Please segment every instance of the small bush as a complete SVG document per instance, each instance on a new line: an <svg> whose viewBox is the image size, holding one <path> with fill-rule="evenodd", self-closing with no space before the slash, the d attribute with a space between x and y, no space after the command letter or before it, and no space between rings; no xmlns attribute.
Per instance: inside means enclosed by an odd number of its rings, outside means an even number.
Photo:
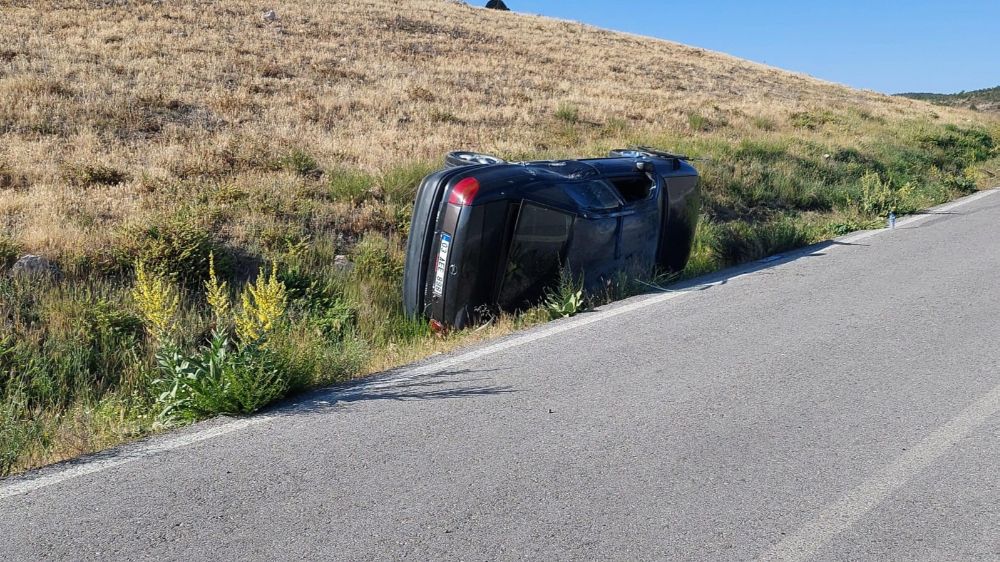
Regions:
<svg viewBox="0 0 1000 562"><path fill-rule="evenodd" d="M611 135L613 136L622 135L627 132L629 128L629 124L626 119L618 117L612 117L606 120L604 127L604 131L606 135Z"/></svg>
<svg viewBox="0 0 1000 562"><path fill-rule="evenodd" d="M871 217L885 217L891 212L900 213L913 211L908 200L913 191L913 186L909 183L897 188L891 180L883 180L876 172L868 172L861 179L861 197L856 203L857 210L864 216Z"/></svg>
<svg viewBox="0 0 1000 562"><path fill-rule="evenodd" d="M772 119L765 117L758 116L753 118L752 122L755 127L760 130L765 131L773 131L777 129L777 123Z"/></svg>
<svg viewBox="0 0 1000 562"><path fill-rule="evenodd" d="M158 419L168 425L194 421L201 418L221 414L249 414L283 396L289 386L275 364L273 356L268 350L252 345L233 349L228 339L220 333L215 333L208 344L195 355L187 355L169 348L157 354L160 376L153 384L161 390L157 397Z"/></svg>
<svg viewBox="0 0 1000 562"><path fill-rule="evenodd" d="M577 124L580 120L580 112L577 107L569 104L561 104L557 109L554 116L559 120L569 124Z"/></svg>
<svg viewBox="0 0 1000 562"><path fill-rule="evenodd" d="M305 177L317 177L322 174L322 171L314 158L302 150L294 149L284 156L278 159L277 164L278 167Z"/></svg>
<svg viewBox="0 0 1000 562"><path fill-rule="evenodd" d="M432 123L441 123L462 124L464 121L452 112L438 109L432 109L429 116Z"/></svg>
<svg viewBox="0 0 1000 562"><path fill-rule="evenodd" d="M690 130L698 132L707 132L713 130L713 124L710 119L702 115L695 113L688 114L688 125Z"/></svg>
<svg viewBox="0 0 1000 562"><path fill-rule="evenodd" d="M10 267L18 258L20 254L20 249L18 244L11 238L4 235L0 235L0 270Z"/></svg>
<svg viewBox="0 0 1000 562"><path fill-rule="evenodd" d="M838 122L837 116L829 110L816 110L812 111L806 111L793 113L790 117L790 122L794 127L812 130L816 130L824 125Z"/></svg>
<svg viewBox="0 0 1000 562"><path fill-rule="evenodd" d="M976 192L978 189L977 182L972 178L965 175L950 175L945 177L944 182L945 187L961 194L970 194Z"/></svg>
<svg viewBox="0 0 1000 562"><path fill-rule="evenodd" d="M212 231L209 226L184 214L179 214L164 220L147 228L139 234L137 257L151 272L167 277L188 288L198 288L207 276L209 256L217 249Z"/></svg>
<svg viewBox="0 0 1000 562"><path fill-rule="evenodd" d="M547 290L544 302L545 309L548 311L550 318L554 319L573 316L586 309L583 291L583 279L577 281L568 268L562 268L558 285L554 288Z"/></svg>
<svg viewBox="0 0 1000 562"><path fill-rule="evenodd" d="M364 237L354 249L355 276L361 280L393 280L401 277L403 269L403 257L401 252L388 238L375 234L369 234Z"/></svg>
<svg viewBox="0 0 1000 562"><path fill-rule="evenodd" d="M42 428L39 422L23 416L19 404L22 400L15 396L5 396L4 401L0 403L0 478L8 476L12 471L23 454L38 444L42 437Z"/></svg>
<svg viewBox="0 0 1000 562"><path fill-rule="evenodd" d="M371 196L371 189L377 182L370 176L363 173L351 170L340 170L330 174L329 184L330 194L333 200L350 202L355 204L359 204L367 199Z"/></svg>
<svg viewBox="0 0 1000 562"><path fill-rule="evenodd" d="M65 177L71 184L86 187L100 185L117 185L129 181L132 177L125 172L109 166L100 164L92 165L88 164L77 167L73 167L67 170Z"/></svg>
<svg viewBox="0 0 1000 562"><path fill-rule="evenodd" d="M378 181L378 187L384 202L412 205L416 195L416 191L422 179L438 167L425 162L414 162L393 167L381 176Z"/></svg>

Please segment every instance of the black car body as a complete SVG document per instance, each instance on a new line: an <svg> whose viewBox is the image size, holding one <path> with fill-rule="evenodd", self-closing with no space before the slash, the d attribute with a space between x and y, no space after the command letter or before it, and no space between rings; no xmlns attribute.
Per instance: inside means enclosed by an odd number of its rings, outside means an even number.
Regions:
<svg viewBox="0 0 1000 562"><path fill-rule="evenodd" d="M623 272L635 275L648 274L655 270L680 271L689 258L700 208L699 173L682 157L648 149L614 150L608 158L510 163L491 157L467 153L452 153L445 159L449 167L427 176L418 188L409 236L404 276L404 306L410 315L428 317L434 325L460 328L497 309L514 310L537 304L558 280L562 268L568 268L590 291Z"/></svg>

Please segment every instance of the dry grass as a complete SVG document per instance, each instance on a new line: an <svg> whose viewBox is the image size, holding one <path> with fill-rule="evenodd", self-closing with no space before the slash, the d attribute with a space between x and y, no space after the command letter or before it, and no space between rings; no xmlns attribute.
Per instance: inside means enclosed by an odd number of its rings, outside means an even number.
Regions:
<svg viewBox="0 0 1000 562"><path fill-rule="evenodd" d="M276 193L297 198L308 179L275 165L289 151L300 150L316 161L317 174L347 167L377 173L398 162L436 160L446 150L462 147L514 156L549 152L564 153L599 140L611 145L650 132L687 132L695 115L698 128L733 140L759 133L762 125L777 135L794 128L795 134L828 138L832 132L795 129L789 116L818 109L859 112L873 119L927 117L954 123L984 116L851 89L678 44L608 32L573 23L471 8L444 1L390 1L283 2L275 22L262 21L260 4L249 2L42 2L13 3L0 21L0 139L0 162L7 186L0 193L0 224L29 250L59 257L92 253L114 242L122 224L149 222L149 217L216 190L246 194L251 201ZM226 224L227 233L239 246L270 226L269 214L249 205ZM354 208L326 204L317 220L336 225L353 220ZM575 108L583 125L562 136L556 112L566 106Z"/></svg>
<svg viewBox="0 0 1000 562"><path fill-rule="evenodd" d="M141 259L185 288L179 343L189 350L203 341L210 324L200 286L210 250L235 290L264 260L278 263L292 295L292 316L279 344L305 386L328 383L384 369L542 320L538 312L439 340L400 314L399 275L414 186L450 149L493 152L507 158L596 155L609 148L643 142L714 158L699 165L705 178L706 208L689 275L872 223L859 179L911 190L911 208L947 199L996 175L1000 118L842 87L707 51L538 17L475 9L446 0L282 2L275 22L263 21L261 4L238 0L141 2L40 0L3 3L0 45L0 377L0 473L77 455L152 431L154 357L129 296L133 260ZM51 286L22 286L2 273L14 256L31 252L50 257L65 275ZM352 273L333 266L337 254L348 254L357 267ZM43 378L58 391L39 390Z"/></svg>

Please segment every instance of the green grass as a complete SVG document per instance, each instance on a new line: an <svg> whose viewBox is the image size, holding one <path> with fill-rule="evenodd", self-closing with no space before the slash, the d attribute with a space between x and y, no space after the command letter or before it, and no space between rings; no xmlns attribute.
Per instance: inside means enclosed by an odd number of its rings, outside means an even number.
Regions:
<svg viewBox="0 0 1000 562"><path fill-rule="evenodd" d="M273 164L288 173L291 189L238 188L212 178L171 186L169 195L186 204L147 225L124 225L114 249L59 264L64 274L58 278L18 279L0 274L0 475L95 449L218 413L246 413L294 392L352 378L427 353L443 344L423 322L406 318L400 301L403 252L415 187L437 162L413 162L391 166L375 174L340 166L326 169L302 151L291 151ZM881 226L888 211L910 212L961 196L987 184L999 168L998 131L911 120L878 127L862 141L847 143L842 135L825 142L776 131L773 120L760 118L753 137L735 141L731 135L647 135L623 140L627 126L580 128L582 136L521 157L593 156L616 144L658 145L698 157L704 192L703 214L685 278L706 273L860 229ZM287 293L287 310L262 351L240 346L213 315L204 290L209 256L214 254L219 275L237 295L263 264L274 264ZM131 294L136 259L179 288L180 304L170 348L152 337ZM675 277L638 280L624 277L608 281L605 295L578 296L575 282L555 289L544 303L512 321L511 328L574 313L584 307L646 291ZM811 112L791 116L794 128L863 127L872 120L856 113ZM9 238L0 236L0 271L8 269L20 251ZM253 244L232 248L222 233L236 226L247 229ZM577 110L561 107L557 118L568 125L580 121ZM111 183L113 174L99 172L79 181ZM170 397L163 396L180 381L194 381ZM339 254L347 254L352 266L337 265ZM338 205L350 209L345 215L332 212Z"/></svg>

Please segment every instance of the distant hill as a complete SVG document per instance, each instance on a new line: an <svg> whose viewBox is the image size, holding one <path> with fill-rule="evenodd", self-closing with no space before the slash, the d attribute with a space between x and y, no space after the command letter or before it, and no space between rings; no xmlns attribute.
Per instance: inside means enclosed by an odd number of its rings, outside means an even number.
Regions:
<svg viewBox="0 0 1000 562"><path fill-rule="evenodd" d="M896 95L902 97L930 102L936 104L985 111L1000 112L1000 86L996 87L952 94L922 93L901 93Z"/></svg>

